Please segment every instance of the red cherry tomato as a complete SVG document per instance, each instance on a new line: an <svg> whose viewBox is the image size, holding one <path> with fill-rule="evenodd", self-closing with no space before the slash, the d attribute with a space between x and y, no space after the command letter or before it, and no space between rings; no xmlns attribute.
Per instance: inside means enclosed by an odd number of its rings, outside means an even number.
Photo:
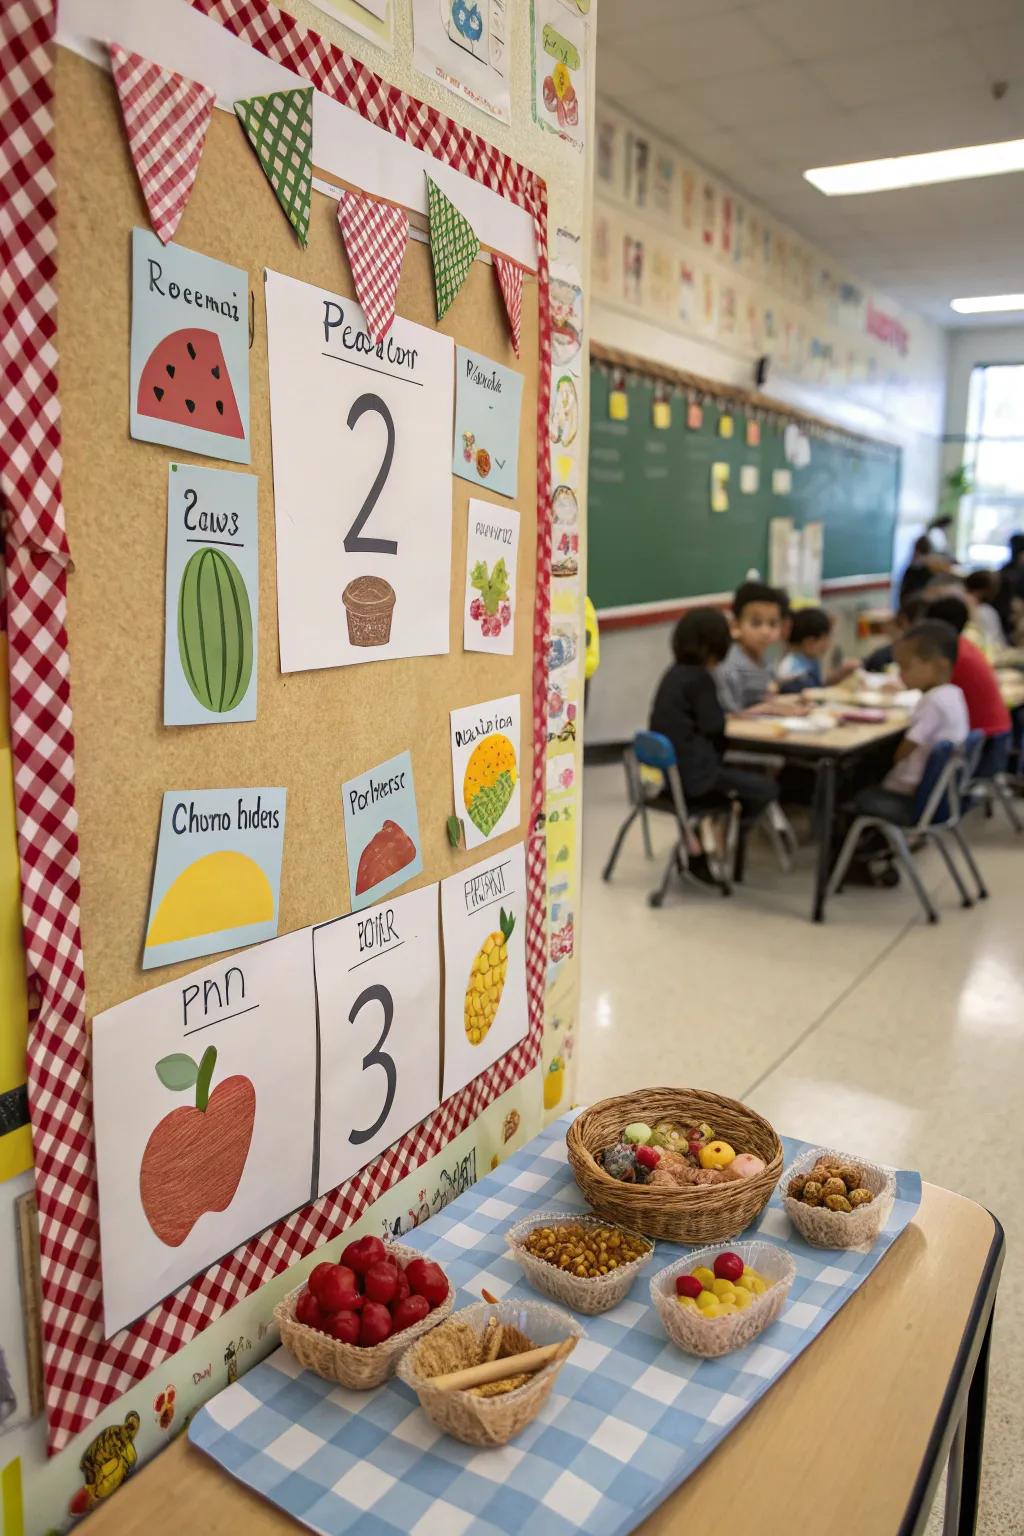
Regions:
<svg viewBox="0 0 1024 1536"><path fill-rule="evenodd" d="M422 1320L429 1315L431 1308L426 1298L420 1295L410 1295L392 1305L393 1332L399 1332Z"/></svg>
<svg viewBox="0 0 1024 1536"><path fill-rule="evenodd" d="M331 1313L343 1310L357 1310L363 1305L363 1299L358 1290L355 1275L348 1266L332 1266L331 1273L322 1277L319 1285L318 1298L320 1305L325 1312Z"/></svg>
<svg viewBox="0 0 1024 1536"><path fill-rule="evenodd" d="M310 1272L307 1283L311 1293L318 1298L320 1285L326 1276L333 1273L337 1265L325 1261L317 1264Z"/></svg>
<svg viewBox="0 0 1024 1536"><path fill-rule="evenodd" d="M330 1336L346 1344L354 1345L358 1343L361 1331L360 1318L356 1312L349 1310L339 1310L328 1317L325 1324L324 1329Z"/></svg>
<svg viewBox="0 0 1024 1536"><path fill-rule="evenodd" d="M399 1269L397 1279L397 1288L393 1301L396 1303L411 1294L411 1289L408 1277L404 1270Z"/></svg>
<svg viewBox="0 0 1024 1536"><path fill-rule="evenodd" d="M682 1274L676 1277L676 1295L695 1298L700 1295L703 1289L701 1281L691 1274Z"/></svg>
<svg viewBox="0 0 1024 1536"><path fill-rule="evenodd" d="M393 1331L391 1315L387 1307L380 1303L368 1301L363 1308L360 1321L359 1344L368 1347L381 1343L389 1337Z"/></svg>
<svg viewBox="0 0 1024 1536"><path fill-rule="evenodd" d="M741 1277L744 1266L742 1258L737 1254L727 1251L718 1255L714 1262L713 1269L716 1277L733 1283Z"/></svg>
<svg viewBox="0 0 1024 1536"><path fill-rule="evenodd" d="M371 1265L367 1270L364 1277L365 1295L368 1301L378 1302L387 1305L395 1298L398 1288L398 1272L395 1267L384 1262Z"/></svg>
<svg viewBox="0 0 1024 1536"><path fill-rule="evenodd" d="M324 1321L324 1314L315 1296L308 1289L300 1296L296 1305L296 1319L302 1324L309 1327L322 1330Z"/></svg>
<svg viewBox="0 0 1024 1536"><path fill-rule="evenodd" d="M439 1305L446 1299L448 1292L448 1281L442 1269L433 1261L418 1259L411 1262L406 1271L412 1293L424 1296L432 1308Z"/></svg>

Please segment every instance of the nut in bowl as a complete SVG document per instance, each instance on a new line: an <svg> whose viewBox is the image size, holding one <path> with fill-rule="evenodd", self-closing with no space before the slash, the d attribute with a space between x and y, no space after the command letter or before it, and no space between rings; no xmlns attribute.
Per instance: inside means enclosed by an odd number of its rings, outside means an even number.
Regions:
<svg viewBox="0 0 1024 1536"><path fill-rule="evenodd" d="M649 1264L655 1245L640 1234L602 1221L598 1216L549 1211L535 1215L513 1226L506 1235L513 1255L533 1287L578 1312L592 1316L609 1310L623 1300L638 1275Z"/></svg>
<svg viewBox="0 0 1024 1536"><path fill-rule="evenodd" d="M846 1153L827 1148L815 1148L801 1154L785 1172L781 1185L783 1209L802 1238L812 1246L835 1249L857 1248L870 1245L875 1241L891 1210L895 1192L895 1178L892 1172Z"/></svg>
<svg viewBox="0 0 1024 1536"><path fill-rule="evenodd" d="M496 1304L478 1303L460 1311L406 1352L398 1364L398 1378L414 1390L425 1413L441 1430L470 1445L502 1446L525 1429L545 1405L566 1356L584 1332L579 1322L540 1301L520 1301L510 1298ZM465 1387L446 1383L441 1379L487 1362L515 1358L535 1350L547 1351L539 1366L535 1358L529 1369L502 1376L491 1370L492 1381Z"/></svg>
<svg viewBox="0 0 1024 1536"><path fill-rule="evenodd" d="M442 1270L414 1249L401 1244L385 1244L373 1235L352 1242L342 1251L340 1263L322 1262L311 1271L307 1282L283 1298L274 1311L284 1345L303 1367L326 1379L356 1390L373 1389L394 1374L399 1356L414 1342L452 1313L456 1293Z"/></svg>
<svg viewBox="0 0 1024 1536"><path fill-rule="evenodd" d="M726 1251L719 1244L695 1252L658 1272L650 1282L651 1300L669 1339L685 1352L704 1358L717 1358L747 1345L780 1316L796 1272L795 1262L784 1249L775 1244L759 1240L735 1243ZM702 1295L711 1298L708 1305L699 1304Z"/></svg>

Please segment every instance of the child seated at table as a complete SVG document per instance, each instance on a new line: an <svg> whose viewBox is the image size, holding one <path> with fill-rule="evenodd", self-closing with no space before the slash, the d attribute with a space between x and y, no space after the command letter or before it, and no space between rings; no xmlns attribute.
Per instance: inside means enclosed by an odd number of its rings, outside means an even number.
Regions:
<svg viewBox="0 0 1024 1536"><path fill-rule="evenodd" d="M847 826L857 814L878 816L902 826L913 826L916 795L932 750L941 740L960 746L967 737L969 726L966 702L961 689L952 682L959 637L952 625L929 617L913 627L894 644L904 688L922 691L902 740L896 749L893 764L879 785L862 786L847 809ZM848 881L878 885L898 884L898 873L891 863L888 845L879 833L873 831L863 836L847 875Z"/></svg>
<svg viewBox="0 0 1024 1536"><path fill-rule="evenodd" d="M715 684L722 709L729 714L740 713L778 691L767 656L768 651L779 642L782 629L783 599L776 589L763 582L751 580L741 584L735 592L732 605L733 619L731 629L732 641L723 660L715 670Z"/></svg>
<svg viewBox="0 0 1024 1536"><path fill-rule="evenodd" d="M863 669L868 672L883 673L894 664L895 658L894 650L896 641L924 617L929 602L921 592L916 592L903 599L892 623L891 630L893 637L890 641L871 652L862 662Z"/></svg>
<svg viewBox="0 0 1024 1536"><path fill-rule="evenodd" d="M944 621L952 627L958 636L958 645L952 677L953 684L961 689L965 699L970 729L983 731L986 739L978 769L979 776L986 777L1006 769L1012 723L993 668L985 656L964 632L968 622L968 606L962 598L951 595L938 598L929 604L927 615L930 620Z"/></svg>
<svg viewBox="0 0 1024 1536"><path fill-rule="evenodd" d="M776 669L776 680L784 692L801 692L804 688L830 686L842 681L859 668L857 659L849 659L823 672L823 662L831 644L832 620L824 610L818 607L799 608L793 615L787 651Z"/></svg>
<svg viewBox="0 0 1024 1536"><path fill-rule="evenodd" d="M677 622L672 642L675 661L660 681L650 713L650 729L666 736L675 749L682 786L689 811L719 810L733 798L740 801L743 822L752 823L778 796L777 784L765 775L724 766L725 718L716 688L714 675L730 649L730 627L722 611L706 607L690 610Z"/></svg>
<svg viewBox="0 0 1024 1536"><path fill-rule="evenodd" d="M969 618L964 633L989 659L1006 645L1001 619L994 605L999 589L999 581L995 572L985 569L978 569L968 574L964 580L965 598L969 611Z"/></svg>

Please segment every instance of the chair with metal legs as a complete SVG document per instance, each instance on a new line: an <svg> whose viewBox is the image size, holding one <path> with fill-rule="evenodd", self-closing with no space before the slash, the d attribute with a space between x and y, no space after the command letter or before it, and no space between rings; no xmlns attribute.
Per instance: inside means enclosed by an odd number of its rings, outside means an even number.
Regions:
<svg viewBox="0 0 1024 1536"><path fill-rule="evenodd" d="M1008 771L1012 732L1008 731L1000 735L986 738L982 736L980 747L968 787L968 803L975 802L983 804L986 816L990 816L994 805L998 804L1003 810L1016 834L1024 833L1024 825L1017 810L1013 776Z"/></svg>

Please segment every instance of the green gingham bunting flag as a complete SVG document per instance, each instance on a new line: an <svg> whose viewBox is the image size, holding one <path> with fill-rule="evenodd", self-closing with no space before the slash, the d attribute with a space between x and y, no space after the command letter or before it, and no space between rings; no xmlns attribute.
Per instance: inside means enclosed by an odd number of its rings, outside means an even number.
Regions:
<svg viewBox="0 0 1024 1536"><path fill-rule="evenodd" d="M312 173L312 109L313 87L308 87L258 96L234 102L234 110L286 215L295 230L301 245L307 246L311 203Z"/></svg>
<svg viewBox="0 0 1024 1536"><path fill-rule="evenodd" d="M441 321L458 294L480 249L479 240L468 221L427 174L430 243L434 270L437 319Z"/></svg>

